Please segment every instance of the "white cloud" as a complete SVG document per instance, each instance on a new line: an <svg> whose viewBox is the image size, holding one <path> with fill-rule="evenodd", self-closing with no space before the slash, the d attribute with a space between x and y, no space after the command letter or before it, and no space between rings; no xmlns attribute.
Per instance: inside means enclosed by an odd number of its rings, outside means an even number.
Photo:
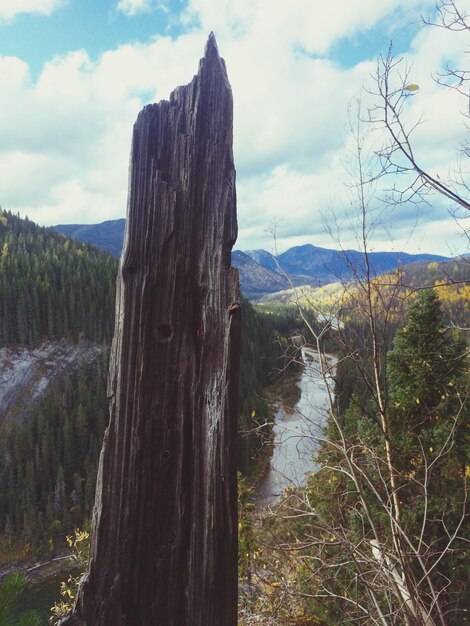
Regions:
<svg viewBox="0 0 470 626"><path fill-rule="evenodd" d="M162 0L158 2L154 2L151 0L119 0L117 7L117 10L125 14L126 16L131 17L143 13L147 13L157 9L167 12L169 11L166 0Z"/></svg>
<svg viewBox="0 0 470 626"><path fill-rule="evenodd" d="M177 83L186 83L192 78L204 41L199 35L180 37L176 43L167 38L160 38L147 45L124 46L104 54L93 62L85 51L76 51L54 59L45 65L36 82L32 81L27 65L15 57L0 57L0 72L4 96L0 101L0 202L4 208L18 210L43 224L75 222L94 222L124 216L127 197L127 179L132 127L138 112L146 101L166 98ZM156 70L162 63L166 73L160 76Z"/></svg>
<svg viewBox="0 0 470 626"><path fill-rule="evenodd" d="M240 40L250 33L255 33L261 53L266 42L276 40L278 49L288 44L300 47L313 54L325 54L336 40L345 37L351 37L359 31L364 32L385 17L399 13L401 21L406 20L413 14L415 20L421 9L432 6L428 0L362 0L354 2L350 0L335 0L335 2L312 2L312 0L296 0L290 3L280 0L238 0L234 2L230 0L189 0L188 7L185 16L187 21L200 24L203 29L213 30L224 38L229 35Z"/></svg>
<svg viewBox="0 0 470 626"><path fill-rule="evenodd" d="M147 43L131 43L109 51L93 61L84 50L71 52L47 62L36 82L32 80L27 64L14 57L0 57L3 96L0 100L0 202L3 207L21 211L43 224L95 222L125 216L128 163L132 126L139 109L147 102L167 98L174 87L191 81L209 31L214 28L234 92L235 118L234 144L238 181L240 249L272 245L267 232L274 218L280 219L279 234L281 248L308 241L329 246L322 215L330 215L333 206L340 220L350 205L343 164L351 145L345 129L348 101L358 94L376 66L372 59L347 70L323 55L339 38L350 37L388 15L391 21L396 18L395 6L415 17L432 2L421 0L364 0L314 4L309 0L297 0L295 8L277 0L191 0L185 16L189 32L176 38L158 37ZM430 167L437 168L441 177L454 157L454 149L463 136L457 94L443 92L428 75L446 59L462 59L462 50L456 38L444 42L442 32L429 28L417 38L408 57L413 60L413 80L422 87L407 109L410 121L423 113L428 122L416 131L416 150ZM418 234L431 250L445 252L447 246L435 225L448 219L445 206L424 214ZM393 218L395 240L404 243L414 218L403 212ZM127 0L128 10L143 8L151 3ZM451 238L457 228L449 222L441 231ZM384 248L387 236L380 232L378 240ZM354 242L354 236L345 232L345 242Z"/></svg>
<svg viewBox="0 0 470 626"><path fill-rule="evenodd" d="M64 4L64 0L0 0L0 19L7 21L12 20L17 15L23 13L35 13L45 15L49 15Z"/></svg>
<svg viewBox="0 0 470 626"><path fill-rule="evenodd" d="M118 10L129 16L134 16L139 13L146 12L150 11L150 0L120 0L117 6Z"/></svg>

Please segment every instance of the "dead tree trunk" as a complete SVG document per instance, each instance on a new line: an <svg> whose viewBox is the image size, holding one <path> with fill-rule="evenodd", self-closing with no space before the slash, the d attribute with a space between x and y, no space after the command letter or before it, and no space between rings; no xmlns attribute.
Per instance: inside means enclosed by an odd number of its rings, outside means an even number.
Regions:
<svg viewBox="0 0 470 626"><path fill-rule="evenodd" d="M236 453L240 316L238 274L230 265L231 249L237 235L234 163L232 153L232 98L225 67L211 33L198 73L189 85L177 88L166 101L144 107L134 127L127 227L118 280L115 333L109 375L110 420L101 457L92 530L89 571L82 585L74 614L63 623L91 626L231 626L236 624L237 586L237 510Z"/></svg>

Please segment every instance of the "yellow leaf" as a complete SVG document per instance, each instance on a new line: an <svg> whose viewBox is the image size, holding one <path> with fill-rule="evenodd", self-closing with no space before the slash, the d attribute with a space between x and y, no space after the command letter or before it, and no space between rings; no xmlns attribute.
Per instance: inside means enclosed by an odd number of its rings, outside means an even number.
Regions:
<svg viewBox="0 0 470 626"><path fill-rule="evenodd" d="M403 88L404 91L415 92L419 90L420 89L419 85L412 83L410 83Z"/></svg>
<svg viewBox="0 0 470 626"><path fill-rule="evenodd" d="M254 410L252 410L251 417L254 418L256 414L256 411Z"/></svg>

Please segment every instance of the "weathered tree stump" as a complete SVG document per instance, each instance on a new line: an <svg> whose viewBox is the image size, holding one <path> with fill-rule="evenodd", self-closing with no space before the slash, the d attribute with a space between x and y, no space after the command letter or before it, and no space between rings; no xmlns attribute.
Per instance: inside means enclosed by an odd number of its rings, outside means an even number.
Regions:
<svg viewBox="0 0 470 626"><path fill-rule="evenodd" d="M197 74L189 85L175 89L168 100L143 108L134 127L127 226L118 279L115 330L109 376L110 420L101 457L92 529L89 571L82 583L75 611L64 623L92 626L230 626L236 624L237 586L237 510L236 453L240 318L238 272L230 266L230 254L237 235L235 177L232 150L232 97L223 60L219 56L215 39L211 33Z"/></svg>

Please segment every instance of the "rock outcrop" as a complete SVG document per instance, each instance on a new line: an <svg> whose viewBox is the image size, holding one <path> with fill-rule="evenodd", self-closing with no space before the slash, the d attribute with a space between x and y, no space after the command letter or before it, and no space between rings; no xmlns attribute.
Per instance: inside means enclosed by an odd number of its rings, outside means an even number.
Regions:
<svg viewBox="0 0 470 626"><path fill-rule="evenodd" d="M83 341L78 344L64 341L46 341L35 348L20 347L0 349L0 426L5 422L20 422L32 416L37 409L37 405L47 393L55 382L61 377L74 372L83 366L96 360L103 350L103 346Z"/></svg>
<svg viewBox="0 0 470 626"><path fill-rule="evenodd" d="M128 217L118 280L115 333L111 357L109 386L110 420L101 457L92 532L89 570L82 584L75 612L64 623L97 626L228 626L236 625L237 584L237 528L236 453L240 316L238 272L230 266L230 254L237 235L234 163L232 153L232 97L223 60L219 56L215 39L211 33L198 73L189 85L175 89L168 100L143 108L133 130Z"/></svg>

